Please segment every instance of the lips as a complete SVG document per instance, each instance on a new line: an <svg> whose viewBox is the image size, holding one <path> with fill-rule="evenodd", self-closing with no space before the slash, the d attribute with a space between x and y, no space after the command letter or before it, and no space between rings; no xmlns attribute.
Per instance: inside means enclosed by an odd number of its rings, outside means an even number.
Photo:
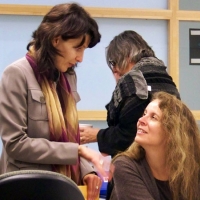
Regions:
<svg viewBox="0 0 200 200"><path fill-rule="evenodd" d="M76 64L69 63L69 66L72 67Z"/></svg>
<svg viewBox="0 0 200 200"><path fill-rule="evenodd" d="M140 134L146 134L147 132L142 129L138 128L137 133Z"/></svg>

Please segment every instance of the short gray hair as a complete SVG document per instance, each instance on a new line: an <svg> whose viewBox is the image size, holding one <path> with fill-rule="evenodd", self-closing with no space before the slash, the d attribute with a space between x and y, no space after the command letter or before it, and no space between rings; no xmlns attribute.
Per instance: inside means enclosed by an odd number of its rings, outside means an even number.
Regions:
<svg viewBox="0 0 200 200"><path fill-rule="evenodd" d="M117 65L120 70L125 70L128 65L129 62L132 62L137 63L141 58L146 57L155 57L155 53L154 52L144 39L139 34L134 31L130 30L127 30L114 37L114 38L110 43L106 49L106 60L109 67L111 68L111 65Z"/></svg>

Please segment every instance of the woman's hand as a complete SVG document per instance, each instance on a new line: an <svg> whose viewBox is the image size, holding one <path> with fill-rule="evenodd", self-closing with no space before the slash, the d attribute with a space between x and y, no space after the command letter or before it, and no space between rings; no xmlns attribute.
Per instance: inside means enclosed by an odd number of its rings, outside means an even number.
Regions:
<svg viewBox="0 0 200 200"><path fill-rule="evenodd" d="M108 177L108 175L105 170L104 168L103 161L104 155L103 157L101 153L86 147L87 146L81 145L79 145L78 150L79 155L81 156L93 164L93 165L102 179L104 179L104 177Z"/></svg>
<svg viewBox="0 0 200 200"><path fill-rule="evenodd" d="M83 181L84 185L87 185L87 200L94 200L99 196L100 190L102 183L102 181L97 175L93 174L86 174L88 175L84 176Z"/></svg>
<svg viewBox="0 0 200 200"><path fill-rule="evenodd" d="M83 144L92 142L96 142L97 140L97 135L100 129L88 127L80 127L80 140L81 144Z"/></svg>

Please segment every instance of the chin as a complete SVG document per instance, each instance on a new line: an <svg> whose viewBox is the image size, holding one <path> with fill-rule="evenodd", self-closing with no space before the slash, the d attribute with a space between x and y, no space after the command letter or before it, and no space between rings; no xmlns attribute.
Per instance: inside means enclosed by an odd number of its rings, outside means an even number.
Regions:
<svg viewBox="0 0 200 200"><path fill-rule="evenodd" d="M67 72L68 68L64 68L60 69L60 72L63 73Z"/></svg>
<svg viewBox="0 0 200 200"><path fill-rule="evenodd" d="M138 143L139 140L137 136L136 136L134 140L134 141Z"/></svg>
<svg viewBox="0 0 200 200"><path fill-rule="evenodd" d="M142 144L143 139L139 136L137 134L134 140L136 142L139 144Z"/></svg>

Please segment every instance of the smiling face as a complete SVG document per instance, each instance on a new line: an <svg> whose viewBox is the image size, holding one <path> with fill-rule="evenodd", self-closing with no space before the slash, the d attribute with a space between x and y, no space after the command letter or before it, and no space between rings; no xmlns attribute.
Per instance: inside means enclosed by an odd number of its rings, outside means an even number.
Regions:
<svg viewBox="0 0 200 200"><path fill-rule="evenodd" d="M149 103L144 112L143 116L138 120L137 127L137 133L135 139L135 141L139 144L146 150L146 148L151 147L162 148L165 146L166 140L166 135L163 130L161 120L162 116L162 112L159 107L159 100L157 99Z"/></svg>
<svg viewBox="0 0 200 200"><path fill-rule="evenodd" d="M57 55L56 54L55 60L55 64L57 69L61 72L66 72L69 68L74 66L76 63L81 62L82 62L85 49L87 48L90 42L90 37L91 36L87 35L85 36L85 40L83 44L81 44L84 36L79 37L79 38L64 40L60 37L54 38L53 42L53 46L57 49L58 49L60 53L63 56Z"/></svg>

